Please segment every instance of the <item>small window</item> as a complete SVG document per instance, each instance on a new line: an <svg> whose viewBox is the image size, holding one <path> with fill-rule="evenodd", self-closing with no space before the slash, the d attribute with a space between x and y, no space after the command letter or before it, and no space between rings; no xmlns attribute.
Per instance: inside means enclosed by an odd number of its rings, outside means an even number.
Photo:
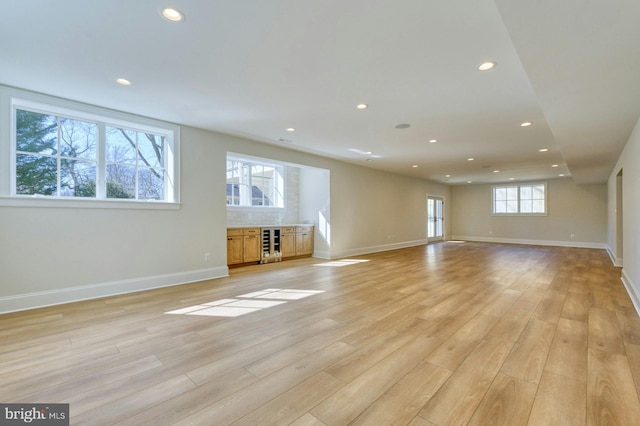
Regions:
<svg viewBox="0 0 640 426"><path fill-rule="evenodd" d="M58 106L54 100L51 105L12 97L12 166L10 195L16 198L95 200L107 201L128 200L161 201L171 203L178 203L179 144L177 127L146 119L137 122L135 117L131 116L132 121L126 120L129 115L118 113L112 117L85 111L80 105L78 110Z"/></svg>
<svg viewBox="0 0 640 426"><path fill-rule="evenodd" d="M538 183L536 184L508 185L502 186L493 186L493 214L500 215L546 215L546 183Z"/></svg>
<svg viewBox="0 0 640 426"><path fill-rule="evenodd" d="M263 207L269 207L284 208L284 169L283 165L264 163L258 160L227 157L227 166L226 197L228 206Z"/></svg>

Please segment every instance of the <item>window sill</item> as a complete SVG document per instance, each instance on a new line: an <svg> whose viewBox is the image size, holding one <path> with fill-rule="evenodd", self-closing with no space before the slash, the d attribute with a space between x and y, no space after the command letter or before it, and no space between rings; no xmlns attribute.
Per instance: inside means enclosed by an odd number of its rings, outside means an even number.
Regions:
<svg viewBox="0 0 640 426"><path fill-rule="evenodd" d="M533 217L548 216L548 213L492 213L492 216L503 217Z"/></svg>
<svg viewBox="0 0 640 426"><path fill-rule="evenodd" d="M179 210L181 207L181 203L154 201L122 200L71 199L67 198L63 199L40 197L0 197L0 207L21 207L44 208L61 208L84 209L125 209L148 210Z"/></svg>

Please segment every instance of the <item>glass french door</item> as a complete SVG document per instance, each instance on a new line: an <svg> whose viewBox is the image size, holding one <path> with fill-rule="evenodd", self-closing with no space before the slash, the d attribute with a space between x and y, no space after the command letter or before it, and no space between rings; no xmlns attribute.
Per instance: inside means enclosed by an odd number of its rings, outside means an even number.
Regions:
<svg viewBox="0 0 640 426"><path fill-rule="evenodd" d="M443 240L444 236L444 225L443 227L444 214L443 210L444 206L444 200L441 198L428 196L427 203L427 238L429 242Z"/></svg>

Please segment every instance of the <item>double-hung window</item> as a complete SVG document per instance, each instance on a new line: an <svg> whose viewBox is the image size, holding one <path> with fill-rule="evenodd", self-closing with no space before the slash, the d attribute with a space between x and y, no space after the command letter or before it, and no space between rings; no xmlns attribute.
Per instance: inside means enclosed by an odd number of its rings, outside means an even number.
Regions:
<svg viewBox="0 0 640 426"><path fill-rule="evenodd" d="M546 189L547 189L546 183L535 183L533 184L505 185L493 187L493 214L498 215L547 215Z"/></svg>
<svg viewBox="0 0 640 426"><path fill-rule="evenodd" d="M227 206L263 207L284 208L284 167L278 164L266 162L262 160L236 157L227 155L226 182Z"/></svg>
<svg viewBox="0 0 640 426"><path fill-rule="evenodd" d="M137 201L152 201L178 204L179 142L179 130L176 126L148 119L139 118L122 113L100 115L101 109L80 106L76 111L73 103L67 102L62 106L25 99L11 98L10 105L11 172L9 178L10 182L8 194L0 194L18 199L32 198L58 200Z"/></svg>

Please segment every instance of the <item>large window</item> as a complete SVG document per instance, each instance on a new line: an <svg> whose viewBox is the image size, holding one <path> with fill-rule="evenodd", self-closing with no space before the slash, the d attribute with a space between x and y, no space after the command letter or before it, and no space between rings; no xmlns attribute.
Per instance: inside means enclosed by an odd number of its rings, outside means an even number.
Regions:
<svg viewBox="0 0 640 426"><path fill-rule="evenodd" d="M537 183L535 184L529 184L496 186L493 187L493 214L499 215L503 214L508 215L517 215L521 214L526 215L544 215L547 213L546 200L546 183Z"/></svg>
<svg viewBox="0 0 640 426"><path fill-rule="evenodd" d="M227 156L226 189L227 193L226 197L228 206L267 207L284 208L284 166L275 164L268 164L258 160L238 158Z"/></svg>
<svg viewBox="0 0 640 426"><path fill-rule="evenodd" d="M12 166L10 195L16 197L89 200L128 200L178 202L177 185L178 164L177 159L178 144L175 125L163 127L76 110L14 98L11 102L12 132Z"/></svg>

